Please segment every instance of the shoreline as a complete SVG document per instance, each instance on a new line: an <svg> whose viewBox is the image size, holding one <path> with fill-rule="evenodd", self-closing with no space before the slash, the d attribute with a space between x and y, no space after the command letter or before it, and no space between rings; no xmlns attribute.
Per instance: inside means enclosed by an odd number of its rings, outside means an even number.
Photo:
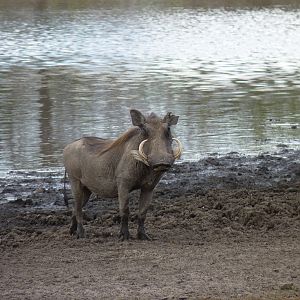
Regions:
<svg viewBox="0 0 300 300"><path fill-rule="evenodd" d="M231 152L224 155L214 153L196 161L180 161L173 166L162 178L155 190L160 189L174 187L180 195L185 192L197 187L204 189L211 188L223 188L227 189L232 188L245 187L270 188L279 184L293 184L300 176L300 149L284 149L279 152L273 153L265 153L257 155L242 155L236 152ZM8 171L5 177L0 177L0 205L10 202L18 202L32 200L36 200L36 194L49 193L57 199L52 203L55 206L61 206L60 200L63 186L64 168L48 168L32 170L14 170ZM46 198L44 202L42 201L35 202L36 206L40 204L43 206L52 205ZM176 188L184 183L189 183L187 188ZM176 197L176 190L174 194Z"/></svg>

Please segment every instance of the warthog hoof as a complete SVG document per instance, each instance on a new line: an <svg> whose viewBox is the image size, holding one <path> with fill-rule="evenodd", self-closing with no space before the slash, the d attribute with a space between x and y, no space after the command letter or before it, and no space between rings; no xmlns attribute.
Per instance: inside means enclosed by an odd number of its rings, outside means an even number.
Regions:
<svg viewBox="0 0 300 300"><path fill-rule="evenodd" d="M69 231L70 235L75 235L77 231L77 225L75 226L73 225L71 226Z"/></svg>
<svg viewBox="0 0 300 300"><path fill-rule="evenodd" d="M76 235L77 239L82 238L86 237L85 236L85 232L82 224L78 224L77 227L77 233Z"/></svg>
<svg viewBox="0 0 300 300"><path fill-rule="evenodd" d="M119 239L120 241L129 240L131 237L128 230L121 230L119 235Z"/></svg>
<svg viewBox="0 0 300 300"><path fill-rule="evenodd" d="M151 241L153 239L144 231L138 231L137 234L137 238L140 240L147 240Z"/></svg>
<svg viewBox="0 0 300 300"><path fill-rule="evenodd" d="M145 230L144 223L145 219L141 218L138 219L137 237L140 240L152 240L152 238L147 234Z"/></svg>

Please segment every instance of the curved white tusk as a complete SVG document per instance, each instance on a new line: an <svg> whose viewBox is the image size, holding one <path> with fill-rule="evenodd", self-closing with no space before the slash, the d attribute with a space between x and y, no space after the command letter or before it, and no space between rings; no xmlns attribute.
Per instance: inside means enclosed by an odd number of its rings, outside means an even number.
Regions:
<svg viewBox="0 0 300 300"><path fill-rule="evenodd" d="M143 148L144 144L149 140L147 139L145 140L144 140L140 143L138 151L140 156L147 162L148 160L146 155L143 150Z"/></svg>
<svg viewBox="0 0 300 300"><path fill-rule="evenodd" d="M176 142L178 146L178 149L174 155L175 160L176 159L179 159L183 151L183 147L181 142L177 139L176 138L172 138L172 140Z"/></svg>

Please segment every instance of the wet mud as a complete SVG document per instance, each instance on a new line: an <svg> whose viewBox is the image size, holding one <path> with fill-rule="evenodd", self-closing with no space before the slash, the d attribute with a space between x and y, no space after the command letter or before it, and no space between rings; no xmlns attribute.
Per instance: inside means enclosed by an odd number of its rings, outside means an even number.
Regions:
<svg viewBox="0 0 300 300"><path fill-rule="evenodd" d="M65 207L63 197L63 170L38 172L30 171L12 172L0 180L0 243L1 254L0 269L2 275L0 281L0 292L4 299L98 299L106 298L121 299L300 299L300 151L286 149L276 154L264 154L252 157L231 153L225 156L213 154L197 162L186 162L177 164L164 177L156 189L146 222L147 231L154 238L150 243L136 240L136 216L138 204L138 193L132 193L130 206L131 210L130 229L132 239L127 242L118 242L119 221L117 199L98 199L94 194L85 207L84 221L87 237L79 241L68 235L73 200L67 183L67 192L70 208Z"/></svg>

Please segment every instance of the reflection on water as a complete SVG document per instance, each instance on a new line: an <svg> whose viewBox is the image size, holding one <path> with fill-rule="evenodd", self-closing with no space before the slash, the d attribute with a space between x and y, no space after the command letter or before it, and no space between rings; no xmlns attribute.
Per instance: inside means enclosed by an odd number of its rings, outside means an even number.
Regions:
<svg viewBox="0 0 300 300"><path fill-rule="evenodd" d="M224 153L232 151L255 153L262 151L276 151L278 144L285 144L292 148L300 147L300 50L300 8L295 5L256 7L254 1L245 1L245 7L210 8L205 0L200 7L190 2L170 1L159 5L152 2L130 5L130 1L119 3L115 1L110 5L106 2L91 2L89 6L82 1L75 1L72 8L69 1L45 1L41 8L37 0L34 6L13 9L6 3L0 5L0 148L0 170L4 171L12 168L37 168L61 165L61 152L65 144L83 135L95 135L103 137L115 137L130 126L129 109L134 107L145 112L154 111L161 114L171 111L181 117L175 132L183 142L185 148L184 159L195 159L212 152Z"/></svg>

